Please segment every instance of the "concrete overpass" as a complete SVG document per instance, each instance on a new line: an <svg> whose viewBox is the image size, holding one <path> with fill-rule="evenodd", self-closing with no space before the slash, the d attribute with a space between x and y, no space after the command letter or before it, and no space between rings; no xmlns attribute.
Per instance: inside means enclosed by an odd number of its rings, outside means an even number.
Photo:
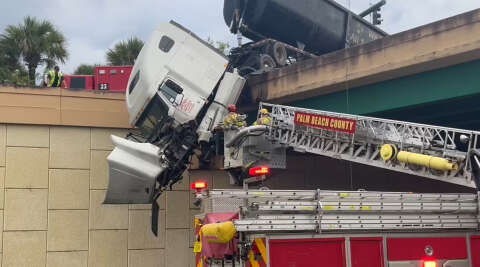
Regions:
<svg viewBox="0 0 480 267"><path fill-rule="evenodd" d="M250 78L248 82L249 88L244 105L250 106L259 101L282 103L303 107L359 114L366 114L389 118L475 129L480 129L480 121L478 117L480 93L480 9L472 11L387 37L361 46L339 51Z"/></svg>

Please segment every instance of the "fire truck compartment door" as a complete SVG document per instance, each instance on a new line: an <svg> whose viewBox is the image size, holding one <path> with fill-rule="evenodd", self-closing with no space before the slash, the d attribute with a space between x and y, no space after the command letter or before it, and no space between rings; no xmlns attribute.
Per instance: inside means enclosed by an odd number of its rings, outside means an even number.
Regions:
<svg viewBox="0 0 480 267"><path fill-rule="evenodd" d="M468 260L447 260L443 265L443 267L468 267L470 266Z"/></svg>
<svg viewBox="0 0 480 267"><path fill-rule="evenodd" d="M468 267L470 266L468 262L468 260L437 260L437 266L440 267ZM420 261L407 261L393 262L389 262L388 266L391 267L423 267L422 262L422 261L418 260Z"/></svg>
<svg viewBox="0 0 480 267"><path fill-rule="evenodd" d="M104 204L145 204L152 203L153 199L153 194L156 178L163 170L160 163L160 148L148 143L137 143L112 135L111 138L115 148L110 154L107 159L109 168L109 182Z"/></svg>

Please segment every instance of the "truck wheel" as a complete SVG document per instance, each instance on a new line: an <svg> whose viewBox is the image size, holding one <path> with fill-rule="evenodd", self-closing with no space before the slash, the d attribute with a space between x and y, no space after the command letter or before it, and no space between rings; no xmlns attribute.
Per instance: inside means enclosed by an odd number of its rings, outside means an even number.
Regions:
<svg viewBox="0 0 480 267"><path fill-rule="evenodd" d="M259 70L264 71L268 71L275 68L276 66L276 64L273 58L270 56L266 54L261 54L258 59L259 65Z"/></svg>
<svg viewBox="0 0 480 267"><path fill-rule="evenodd" d="M276 42L271 46L271 49L269 54L272 55L278 66L285 66L287 62L287 57L288 57L286 48L285 47L282 43Z"/></svg>

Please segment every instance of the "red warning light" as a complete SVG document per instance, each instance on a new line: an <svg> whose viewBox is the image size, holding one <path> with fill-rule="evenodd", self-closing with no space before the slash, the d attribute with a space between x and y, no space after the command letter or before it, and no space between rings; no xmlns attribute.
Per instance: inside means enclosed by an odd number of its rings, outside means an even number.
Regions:
<svg viewBox="0 0 480 267"><path fill-rule="evenodd" d="M196 191L202 190L207 188L207 182L205 181L195 181L195 182L191 184L191 189L194 190L198 190Z"/></svg>
<svg viewBox="0 0 480 267"><path fill-rule="evenodd" d="M261 166L257 167L251 168L249 170L249 175L251 176L255 176L266 175L270 174L270 168L266 166Z"/></svg>
<svg viewBox="0 0 480 267"><path fill-rule="evenodd" d="M437 267L437 265L436 261L424 261L423 267Z"/></svg>

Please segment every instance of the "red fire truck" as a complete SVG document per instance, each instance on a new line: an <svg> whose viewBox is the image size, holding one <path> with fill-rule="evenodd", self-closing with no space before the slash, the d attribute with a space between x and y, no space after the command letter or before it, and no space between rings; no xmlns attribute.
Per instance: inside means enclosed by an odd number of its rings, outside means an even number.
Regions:
<svg viewBox="0 0 480 267"><path fill-rule="evenodd" d="M125 93L128 82L129 77L131 73L133 66L95 66L95 75L65 75L65 79L64 88L67 89L82 90L93 91L91 90L99 91L118 92Z"/></svg>
<svg viewBox="0 0 480 267"><path fill-rule="evenodd" d="M203 180L192 184L198 202L201 202L202 214L195 217L195 228L196 240L194 248L198 267L228 266L267 267L308 267L317 266L342 267L480 267L479 197L478 192L480 163L477 143L480 133L471 131L298 108L279 105L261 104L260 109L270 110L271 124L248 127L225 132L225 169L233 173L237 167L254 166L249 173L251 177L243 179L244 189L209 189ZM296 151L332 157L415 175L472 188L472 193L430 193L310 190L289 190L249 189L248 184L264 180L272 168L284 168L285 148L292 148Z"/></svg>

